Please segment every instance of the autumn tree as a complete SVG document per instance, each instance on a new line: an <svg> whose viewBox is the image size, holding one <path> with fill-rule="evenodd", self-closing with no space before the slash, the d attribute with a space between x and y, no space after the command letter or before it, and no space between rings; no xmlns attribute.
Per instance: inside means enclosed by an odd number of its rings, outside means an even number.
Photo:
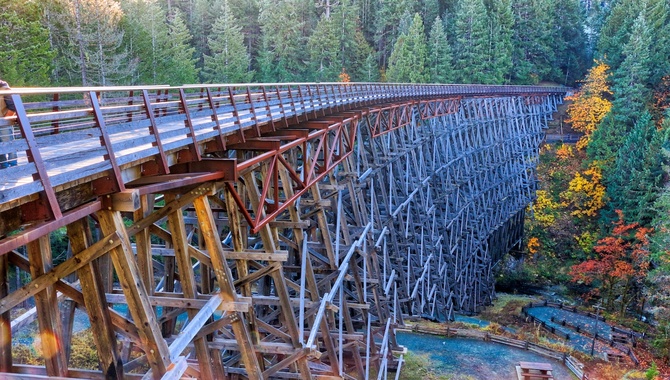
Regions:
<svg viewBox="0 0 670 380"><path fill-rule="evenodd" d="M570 274L573 282L594 286L599 292L603 299L605 306L612 311L617 305L619 313L623 315L626 309L641 292L643 288L643 282L650 269L649 240L651 229L642 227L637 223L625 224L623 212L617 210L619 218L615 223L611 235L599 240L594 249L595 257L576 265L572 266Z"/></svg>
<svg viewBox="0 0 670 380"><path fill-rule="evenodd" d="M602 172L597 162L593 162L589 168L582 173L576 172L568 187L569 188L560 194L564 207L568 207L571 211L572 215L578 217L594 217L598 211L605 206L606 197L606 189L602 182Z"/></svg>
<svg viewBox="0 0 670 380"><path fill-rule="evenodd" d="M608 84L609 68L604 62L596 61L596 64L589 70L587 75L580 90L566 99L573 102L569 104L567 111L568 118L566 122L571 124L573 129L585 133L576 144L578 149L585 149L588 145L592 134L610 110L612 106L609 96L612 94Z"/></svg>

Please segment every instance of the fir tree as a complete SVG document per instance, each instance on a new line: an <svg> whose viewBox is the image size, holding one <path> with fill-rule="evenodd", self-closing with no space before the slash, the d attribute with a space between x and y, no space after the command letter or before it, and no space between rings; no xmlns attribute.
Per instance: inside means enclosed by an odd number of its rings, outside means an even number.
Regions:
<svg viewBox="0 0 670 380"><path fill-rule="evenodd" d="M244 37L241 32L241 27L238 25L229 5L228 0L224 0L219 18L214 23L208 42L208 46L212 56L205 55L204 60L203 79L211 83L245 83L250 81L254 73L249 71L250 59L246 48L244 44Z"/></svg>
<svg viewBox="0 0 670 380"><path fill-rule="evenodd" d="M198 82L198 70L196 67L195 48L190 45L191 36L182 17L180 12L176 10L173 14L168 16L168 37L164 53L168 60L165 65L165 69L159 72L159 77L160 83L167 83L172 85L176 85L194 83Z"/></svg>
<svg viewBox="0 0 670 380"><path fill-rule="evenodd" d="M438 16L433 23L428 43L429 57L429 62L430 82L435 83L453 83L454 79L454 75L452 63L452 58L450 48L441 18Z"/></svg>
<svg viewBox="0 0 670 380"><path fill-rule="evenodd" d="M502 84L509 76L512 66L512 55L513 51L512 38L512 31L514 20L511 8L511 0L499 0L487 3L489 36L487 58L488 65L487 69L489 78L488 83Z"/></svg>
<svg viewBox="0 0 670 380"><path fill-rule="evenodd" d="M319 22L314 32L310 37L308 43L308 48L310 60L310 67L311 78L317 81L333 82L337 80L339 74L343 67L338 57L340 50L340 44L335 32L335 27L332 18L326 18L324 14Z"/></svg>
<svg viewBox="0 0 670 380"><path fill-rule="evenodd" d="M423 23L420 16L417 12L407 34L401 35L395 45L389 61L389 67L387 73L388 80L392 82L405 83L424 83L430 78L426 68L427 58L427 53L426 38L424 32Z"/></svg>
<svg viewBox="0 0 670 380"><path fill-rule="evenodd" d="M258 66L262 81L275 82L290 82L301 81L306 71L304 48L307 42L303 32L306 22L303 15L306 11L301 8L301 0L283 0L279 1L269 0L262 0L260 4L260 11L259 20L262 31L262 50L259 54Z"/></svg>
<svg viewBox="0 0 670 380"><path fill-rule="evenodd" d="M615 120L629 130L644 111L651 95L651 90L646 86L650 79L652 63L650 52L650 47L653 42L644 12L640 12L634 23L629 41L623 48L624 59L619 69L614 71L614 85L613 89L615 98L613 102L613 112Z"/></svg>
<svg viewBox="0 0 670 380"><path fill-rule="evenodd" d="M49 75L52 60L55 55L49 44L49 30L42 25L41 18L42 10L36 2L6 2L0 5L0 49L3 59L0 69L0 77L12 86L36 85L43 86L49 85Z"/></svg>
<svg viewBox="0 0 670 380"><path fill-rule="evenodd" d="M457 74L456 80L461 83L490 83L492 80L489 73L489 63L487 60L488 46L488 40L486 10L482 0L460 0L455 19L456 46L455 51L455 70Z"/></svg>
<svg viewBox="0 0 670 380"><path fill-rule="evenodd" d="M657 201L663 180L663 167L664 158L662 152L663 144L668 142L668 131L657 131L649 113L645 112L641 116L631 132L626 136L616 158L613 169L608 178L607 192L611 200L611 209L616 210L622 210L628 221L648 224L655 216L652 205Z"/></svg>

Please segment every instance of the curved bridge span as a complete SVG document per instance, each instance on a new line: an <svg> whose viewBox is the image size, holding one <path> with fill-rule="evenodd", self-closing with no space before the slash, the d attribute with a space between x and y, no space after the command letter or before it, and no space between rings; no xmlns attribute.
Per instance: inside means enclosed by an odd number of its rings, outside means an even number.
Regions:
<svg viewBox="0 0 670 380"><path fill-rule="evenodd" d="M454 312L476 312L494 297L492 266L522 238L524 208L535 198L535 165L546 122L567 91L566 87L453 85L298 84L16 89L10 93L18 115L0 120L0 136L13 135L0 143L0 191L0 376L11 378L198 378L202 379L263 378L382 378L399 363L393 328L413 314L452 319ZM84 319L90 326L100 365L98 370L74 368L70 359L70 341L77 332L74 321ZM33 320L37 320L42 365L22 364L17 355L17 334Z"/></svg>

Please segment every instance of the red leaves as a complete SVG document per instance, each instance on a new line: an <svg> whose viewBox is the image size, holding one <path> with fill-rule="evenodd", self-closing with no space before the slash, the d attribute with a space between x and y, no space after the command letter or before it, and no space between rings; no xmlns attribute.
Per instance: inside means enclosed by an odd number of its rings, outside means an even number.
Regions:
<svg viewBox="0 0 670 380"><path fill-rule="evenodd" d="M641 227L636 223L624 224L623 213L618 209L619 220L614 223L614 227L611 235L599 240L594 249L596 257L576 265L572 266L570 273L573 282L580 282L588 285L594 284L600 287L604 292L606 297L612 298L620 295L627 299L629 295L623 293L632 291L636 287L630 285L638 285L646 276L649 269L649 254L648 247L650 234L653 229Z"/></svg>

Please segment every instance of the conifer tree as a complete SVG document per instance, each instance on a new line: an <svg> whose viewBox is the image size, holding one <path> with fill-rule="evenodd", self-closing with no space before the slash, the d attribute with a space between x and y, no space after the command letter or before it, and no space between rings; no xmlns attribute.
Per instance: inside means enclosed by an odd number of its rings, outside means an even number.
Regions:
<svg viewBox="0 0 670 380"><path fill-rule="evenodd" d="M623 56L622 47L628 43L633 24L639 13L639 6L640 2L637 0L618 0L613 6L609 14L605 19L604 24L600 32L600 37L597 45L598 57L609 65L615 71L617 71L623 60Z"/></svg>
<svg viewBox="0 0 670 380"><path fill-rule="evenodd" d="M41 16L43 9L35 2L10 2L0 3L0 50L2 54L2 65L0 65L0 77L15 87L27 85L36 85L45 86L49 84L49 72L51 68L51 62L55 55L49 44L49 30L42 25Z"/></svg>
<svg viewBox="0 0 670 380"><path fill-rule="evenodd" d="M254 72L249 71L250 63L250 59L246 48L244 44L244 37L241 32L241 28L237 23L230 6L228 0L223 0L221 11L219 18L215 21L208 42L208 46L212 56L205 55L204 59L203 78L206 81L212 83L245 83L251 81Z"/></svg>
<svg viewBox="0 0 670 380"><path fill-rule="evenodd" d="M663 144L668 142L668 133L664 130L657 130L648 112L644 112L641 116L631 132L626 136L616 158L614 169L610 174L607 189L611 201L611 208L623 210L627 220L647 224L655 217L653 206L659 195L663 181L663 169L664 157L662 153Z"/></svg>
<svg viewBox="0 0 670 380"><path fill-rule="evenodd" d="M389 65L387 73L388 80L392 82L405 83L424 83L428 81L429 77L426 66L427 60L427 50L426 39L422 20L420 15L416 12L412 23L407 34L401 35L395 45L389 61Z"/></svg>
<svg viewBox="0 0 670 380"><path fill-rule="evenodd" d="M634 23L628 43L623 48L623 61L618 69L614 71L614 90L613 113L616 121L622 123L622 127L630 129L644 111L651 95L651 90L646 86L650 79L652 63L650 53L650 47L652 43L652 38L645 13L641 11Z"/></svg>
<svg viewBox="0 0 670 380"><path fill-rule="evenodd" d="M461 83L490 83L492 79L489 72L489 63L487 62L488 44L487 19L485 6L482 0L460 0L457 8L455 22L456 43L455 48L455 70L457 74L456 80Z"/></svg>
<svg viewBox="0 0 670 380"><path fill-rule="evenodd" d="M552 8L553 0L514 0L513 9L515 24L512 39L514 48L512 61L514 69L512 78L513 83L533 84L544 78L551 76L553 68L554 56L552 34L554 27Z"/></svg>
<svg viewBox="0 0 670 380"><path fill-rule="evenodd" d="M126 16L123 23L124 35L124 44L132 61L137 62L137 68L131 81L132 84L164 84L162 74L165 69L164 65L169 58L165 56L164 48L168 37L168 31L165 11L158 5L157 1L147 0L124 0L121 4Z"/></svg>
<svg viewBox="0 0 670 380"><path fill-rule="evenodd" d="M512 68L512 56L513 52L512 37L512 31L514 24L514 20L511 8L511 0L496 0L487 4L489 33L488 52L487 51L488 61L489 83L501 84L505 82L509 75Z"/></svg>
<svg viewBox="0 0 670 380"><path fill-rule="evenodd" d="M198 82L198 70L196 66L195 48L190 45L191 36L179 11L175 10L173 14L168 15L168 38L166 44L164 53L168 60L164 71L160 72L160 83L165 83L175 85L194 83Z"/></svg>
<svg viewBox="0 0 670 380"><path fill-rule="evenodd" d="M338 58L340 51L340 44L335 32L335 26L332 18L326 18L324 13L314 32L310 37L308 43L308 48L310 60L309 70L312 79L318 81L333 82L337 80L339 74L344 67Z"/></svg>
<svg viewBox="0 0 670 380"><path fill-rule="evenodd" d="M380 63L381 67L385 67L389 65L388 61L395 43L401 33L399 31L400 21L405 13L413 14L413 2L409 0L386 0L380 4L375 16L375 37L374 35L375 48L379 55Z"/></svg>
<svg viewBox="0 0 670 380"><path fill-rule="evenodd" d="M441 18L437 16L431 29L428 45L429 57L429 70L431 83L454 83L454 76L451 52L450 48Z"/></svg>
<svg viewBox="0 0 670 380"><path fill-rule="evenodd" d="M302 17L305 10L301 9L302 4L300 0L261 0L259 20L262 32L262 50L259 54L258 67L261 81L274 82L287 82L301 81L305 74L306 69L305 64L307 60L303 53L307 41L303 33L303 29L306 25L306 20Z"/></svg>

